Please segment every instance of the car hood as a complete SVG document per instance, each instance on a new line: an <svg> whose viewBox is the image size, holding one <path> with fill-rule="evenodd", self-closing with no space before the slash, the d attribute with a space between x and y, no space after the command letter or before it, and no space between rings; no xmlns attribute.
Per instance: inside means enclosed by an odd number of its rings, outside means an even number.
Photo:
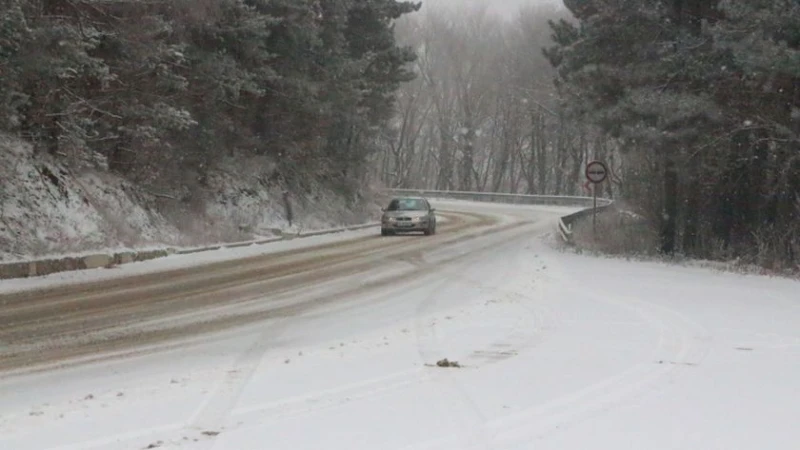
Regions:
<svg viewBox="0 0 800 450"><path fill-rule="evenodd" d="M415 218L426 217L429 213L426 211L384 211L384 217L391 218L406 217L411 218Z"/></svg>

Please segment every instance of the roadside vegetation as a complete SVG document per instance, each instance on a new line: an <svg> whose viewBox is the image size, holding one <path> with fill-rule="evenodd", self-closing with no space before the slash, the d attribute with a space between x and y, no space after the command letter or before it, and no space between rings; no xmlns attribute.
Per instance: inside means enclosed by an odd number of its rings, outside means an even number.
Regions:
<svg viewBox="0 0 800 450"><path fill-rule="evenodd" d="M0 130L36 143L36 149L75 164L97 164L136 182L185 199L200 192L216 162L229 154L268 155L273 166L263 168L263 183L283 181L300 187L310 176L340 190L357 190L367 173L366 161L378 130L392 115L395 88L414 77L404 66L415 59L414 52L396 45L390 22L417 9L419 4L389 0L319 2L314 0L181 0L159 1L119 0L3 0L0 4Z"/></svg>
<svg viewBox="0 0 800 450"><path fill-rule="evenodd" d="M393 115L397 86L415 77L405 66L416 58L414 52L395 43L391 22L420 8L418 3L389 0L155 0L0 0L0 158L12 178L2 180L0 195L0 252L23 256L40 247L50 252L71 251L118 242L117 231L86 236L81 229L57 230L62 215L51 214L74 201L67 191L89 192L80 186L86 173L106 179L98 188L115 198L134 197L144 208L170 218L169 225L200 239L243 238L252 223L271 221L263 215L286 214L282 192L287 191L297 213L320 206L325 213L368 209L373 179L370 161L378 134ZM123 225L131 219L124 212L96 204L95 195L82 194L82 201ZM39 231L38 242L21 242L20 226ZM136 227L123 241L142 245ZM16 167L30 167L39 184L29 183L29 169L20 174ZM47 204L30 200L37 196L48 198ZM375 218L362 214L361 221ZM163 230L155 235L175 234Z"/></svg>
<svg viewBox="0 0 800 450"><path fill-rule="evenodd" d="M263 204L263 190L281 210L284 190L294 198L336 196L344 209L363 209L377 186L560 195L589 195L583 172L589 160L604 160L611 172L598 194L619 200L642 221L611 227L608 246L652 254L714 260L738 260L782 270L798 270L800 260L800 4L791 0L565 0L566 8L534 5L506 18L488 7L386 0L158 0L0 0L0 133L33 144L35 153L73 171L89 168L122 177L162 211L181 209L180 218L207 210L208 199L236 208L244 197Z"/></svg>
<svg viewBox="0 0 800 450"><path fill-rule="evenodd" d="M567 10L544 7L526 10L506 21L479 8L471 11L442 9L409 16L398 29L402 40L418 50L415 69L419 77L401 87L393 133L388 135L382 162L384 181L392 186L563 195L589 195L582 172L589 160L600 159L610 167L609 180L600 186L600 195L624 201L627 209L644 221L609 228L603 248L711 260L737 260L781 270L800 270L800 4L790 0L717 1L685 0L566 0Z"/></svg>
<svg viewBox="0 0 800 450"><path fill-rule="evenodd" d="M800 261L800 4L788 0L724 1L681 0L640 2L628 0L600 2L574 0L566 2L579 21L553 23L556 44L546 52L558 72L556 81L567 115L598 128L603 135L613 139L624 165L618 172L622 176L621 196L659 228L658 250L665 255L681 254L698 259L736 259L776 269L796 270Z"/></svg>

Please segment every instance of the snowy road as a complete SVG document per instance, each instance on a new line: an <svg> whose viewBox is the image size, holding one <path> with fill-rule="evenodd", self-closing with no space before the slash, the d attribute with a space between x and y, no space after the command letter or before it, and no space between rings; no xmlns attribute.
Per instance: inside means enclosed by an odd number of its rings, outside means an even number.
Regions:
<svg viewBox="0 0 800 450"><path fill-rule="evenodd" d="M80 283L34 296L19 293L0 296L0 381L0 449L184 449L188 450L309 449L797 449L800 436L800 286L797 282L559 253L541 239L564 209L476 204L448 201L435 205L448 217L436 237L373 238L374 233L344 236L275 253L249 256L248 262L217 261L214 266L190 267L173 261L172 276L137 272L137 281L104 280L90 289ZM45 363L62 363L91 355L95 362L25 373ZM459 362L461 368L434 367L442 357Z"/></svg>

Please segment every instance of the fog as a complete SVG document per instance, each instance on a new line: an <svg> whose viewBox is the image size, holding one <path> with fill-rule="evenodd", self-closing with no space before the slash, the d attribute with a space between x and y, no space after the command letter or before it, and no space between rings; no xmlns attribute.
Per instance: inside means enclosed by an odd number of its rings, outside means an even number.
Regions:
<svg viewBox="0 0 800 450"><path fill-rule="evenodd" d="M548 4L563 5L562 0L419 0L423 2L423 8L427 5L446 5L450 6L457 5L469 5L486 4L490 10L503 15L507 17L512 15L522 7L524 6L538 4Z"/></svg>

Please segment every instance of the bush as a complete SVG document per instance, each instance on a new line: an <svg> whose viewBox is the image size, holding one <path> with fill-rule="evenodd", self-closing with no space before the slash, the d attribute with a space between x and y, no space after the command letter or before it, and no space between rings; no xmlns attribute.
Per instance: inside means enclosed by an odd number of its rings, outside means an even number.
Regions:
<svg viewBox="0 0 800 450"><path fill-rule="evenodd" d="M598 214L596 237L593 233L591 215L586 216L573 223L574 248L578 252L588 252L598 254L639 258L737 273L795 277L800 276L800 264L786 264L786 252L800 255L800 246L796 237L778 232L766 226L753 236L758 245L754 248L735 249L720 243L709 246L715 249L705 257L692 257L681 254L665 256L660 253L658 227L643 217L619 207L605 210Z"/></svg>
<svg viewBox="0 0 800 450"><path fill-rule="evenodd" d="M640 255L649 256L657 254L659 246L658 228L637 214L618 208L609 208L597 214L596 236L593 232L592 215L580 219L573 224L574 242L577 249L613 255Z"/></svg>

